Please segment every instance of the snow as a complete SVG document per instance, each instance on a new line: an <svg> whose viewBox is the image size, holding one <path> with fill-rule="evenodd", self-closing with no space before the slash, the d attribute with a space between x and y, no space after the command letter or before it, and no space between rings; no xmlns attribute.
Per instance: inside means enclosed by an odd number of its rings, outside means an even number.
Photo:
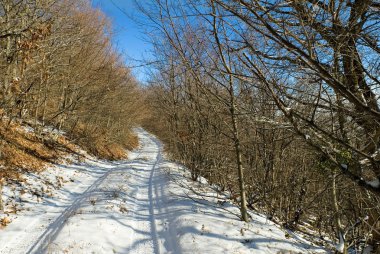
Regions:
<svg viewBox="0 0 380 254"><path fill-rule="evenodd" d="M376 178L370 181L366 181L366 183L374 188L379 188L380 186L380 182L378 178Z"/></svg>
<svg viewBox="0 0 380 254"><path fill-rule="evenodd" d="M16 183L5 186L3 192L3 197L6 208L5 211L13 222L9 224L6 228L0 230L0 253L25 253L28 249L44 232L52 222L77 200L101 175L108 171L110 164L97 161L89 161L87 164L66 166L62 165L57 167L50 168L41 174L28 174L24 176L23 186ZM11 211L19 211L15 214Z"/></svg>
<svg viewBox="0 0 380 254"><path fill-rule="evenodd" d="M371 156L373 158L377 158L380 153L380 149L376 150Z"/></svg>
<svg viewBox="0 0 380 254"><path fill-rule="evenodd" d="M340 253L344 253L344 246L345 246L344 242L344 238L342 234L340 232L339 235L339 241L336 245L335 247L338 252Z"/></svg>
<svg viewBox="0 0 380 254"><path fill-rule="evenodd" d="M370 160L366 158L361 160L358 162L362 165L368 165L370 162Z"/></svg>
<svg viewBox="0 0 380 254"><path fill-rule="evenodd" d="M373 250L373 247L371 246L367 246L363 249L362 254L371 254Z"/></svg>
<svg viewBox="0 0 380 254"><path fill-rule="evenodd" d="M141 129L137 129L141 146L135 151L131 152L127 161L110 162L88 159L85 164L61 165L50 169L39 175L31 173L25 177L25 183L28 187L26 193L22 194L22 187L16 183L8 184L4 189L7 210L14 206L20 211L16 214L9 214L12 223L0 230L0 253L174 253L327 253L324 249L313 245L295 233L283 229L262 215L251 212L252 222L246 223L239 220L239 209L226 198L228 194L218 193L208 185L206 180L202 178L200 182L191 181L187 170L178 164L167 160L162 154L162 145L154 136Z"/></svg>

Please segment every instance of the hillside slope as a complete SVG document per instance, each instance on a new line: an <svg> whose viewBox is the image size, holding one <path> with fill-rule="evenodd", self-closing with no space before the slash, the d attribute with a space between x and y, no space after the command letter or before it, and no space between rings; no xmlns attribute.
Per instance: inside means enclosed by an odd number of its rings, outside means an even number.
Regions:
<svg viewBox="0 0 380 254"><path fill-rule="evenodd" d="M26 179L34 193L25 192L16 184L6 186L7 200L7 209L18 207L18 214L9 216L12 223L0 230L0 253L220 253L325 253L326 251L297 236L285 231L261 215L251 213L252 219L250 223L241 222L237 216L239 209L227 201L225 196L216 193L205 183L195 183L189 180L187 170L175 163L168 161L163 157L161 144L155 137L139 128L137 132L140 139L140 147L130 154L130 159L125 161L109 162L87 159L86 163L65 166L63 165L52 168L39 175L30 174ZM204 194L197 196L198 191Z"/></svg>

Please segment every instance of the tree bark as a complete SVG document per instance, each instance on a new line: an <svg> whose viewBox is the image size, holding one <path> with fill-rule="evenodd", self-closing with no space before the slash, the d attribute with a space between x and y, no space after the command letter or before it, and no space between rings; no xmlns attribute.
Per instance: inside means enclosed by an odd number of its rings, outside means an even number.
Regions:
<svg viewBox="0 0 380 254"><path fill-rule="evenodd" d="M235 149L236 157L236 161L238 173L239 182L240 196L240 203L241 219L246 222L250 221L249 220L247 209L246 194L244 176L244 172L242 160L242 152L240 143L240 139L238 127L238 123L236 117L236 112L235 97L233 93L233 90L230 91L231 100L231 104L230 111L233 130L234 145ZM233 89L232 84L231 85L230 89Z"/></svg>
<svg viewBox="0 0 380 254"><path fill-rule="evenodd" d="M345 254L349 253L347 251L347 246L344 237L344 232L341 220L341 216L340 215L341 213L339 207L337 195L337 193L336 178L337 174L334 169L333 171L332 180L332 191L333 205L334 211L336 215L336 224L338 231L338 235L339 243L340 245L343 241L344 247L343 245L343 250L341 253Z"/></svg>

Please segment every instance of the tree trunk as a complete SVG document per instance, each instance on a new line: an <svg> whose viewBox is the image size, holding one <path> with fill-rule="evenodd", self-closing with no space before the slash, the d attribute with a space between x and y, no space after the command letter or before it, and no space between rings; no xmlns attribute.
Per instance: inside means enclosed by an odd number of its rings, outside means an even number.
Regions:
<svg viewBox="0 0 380 254"><path fill-rule="evenodd" d="M11 36L7 36L6 38L5 55L6 61L5 61L7 66L6 68L6 72L3 78L3 100L7 103L9 103L9 94L10 81L12 60L11 51ZM10 5L11 4L7 3L4 6L5 16L6 32L9 32L10 26L9 28L10 20Z"/></svg>
<svg viewBox="0 0 380 254"><path fill-rule="evenodd" d="M240 197L240 203L241 219L246 222L250 221L249 220L247 212L247 208L246 195L244 177L243 167L242 160L242 154L239 135L237 119L236 118L236 114L235 97L233 93L233 90L230 91L231 101L230 111L233 130L234 146L235 147L236 159L238 174L239 181ZM233 89L233 87L230 88Z"/></svg>
<svg viewBox="0 0 380 254"><path fill-rule="evenodd" d="M341 214L339 209L337 196L336 177L337 174L336 173L334 169L332 179L332 192L333 202L333 206L336 216L336 224L338 231L339 243L337 247L337 249L340 253L347 254L347 245L344 238L344 232L343 227L341 221L340 214Z"/></svg>

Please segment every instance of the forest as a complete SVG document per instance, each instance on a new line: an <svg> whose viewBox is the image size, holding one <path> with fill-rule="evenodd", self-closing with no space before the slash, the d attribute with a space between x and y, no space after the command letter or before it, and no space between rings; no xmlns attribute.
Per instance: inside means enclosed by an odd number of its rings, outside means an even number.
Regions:
<svg viewBox="0 0 380 254"><path fill-rule="evenodd" d="M197 1L190 0L175 2L156 0L149 5L139 5L154 28L151 37L157 59L150 89L155 120L146 126L164 140L171 155L191 170L193 179L204 176L223 190L229 190L240 204L242 220L248 221L247 209L254 209L264 213L287 228L304 231L310 228L317 230L322 238L327 235L331 239L338 239L347 248L370 243L377 245L380 239L380 155L379 94L380 54L379 41L380 1L317 0L285 1L240 0L234 1L215 0Z"/></svg>
<svg viewBox="0 0 380 254"><path fill-rule="evenodd" d="M39 171L43 165L59 160L63 153L75 153L74 144L101 158L112 160L126 158L125 150L138 147L138 140L133 131L133 127L142 126L162 140L169 156L189 169L193 182L205 178L221 192L228 191L239 206L241 220L249 222L249 210L258 211L285 228L340 242L344 247L342 253L348 253L348 249L359 249L369 244L376 247L380 243L380 1L376 0L188 0L170 1L164 0L134 1L144 18L146 36L153 46L154 59L147 63L150 69L148 84L141 85L134 77L124 58L112 45L111 21L87 0L1 0L0 5L0 166L0 196L2 183L23 171ZM35 131L27 133L25 126ZM56 133L66 133L63 138Z"/></svg>
<svg viewBox="0 0 380 254"><path fill-rule="evenodd" d="M122 57L111 44L112 33L110 20L101 12L91 7L88 1L63 0L21 1L5 0L0 3L1 15L0 19L1 57L0 69L1 75L1 118L2 152L1 161L6 165L13 156L34 155L38 157L48 159L48 155L39 154L37 150L28 152L25 148L22 135L15 133L18 125L25 124L35 129L36 137L27 137L47 143L56 143L55 137L44 134L44 127L51 126L53 130L65 132L71 140L98 156L110 159L123 157L123 147L133 147L137 142L129 129L138 122L141 115L137 110L143 111L141 91L131 72L126 66Z"/></svg>

